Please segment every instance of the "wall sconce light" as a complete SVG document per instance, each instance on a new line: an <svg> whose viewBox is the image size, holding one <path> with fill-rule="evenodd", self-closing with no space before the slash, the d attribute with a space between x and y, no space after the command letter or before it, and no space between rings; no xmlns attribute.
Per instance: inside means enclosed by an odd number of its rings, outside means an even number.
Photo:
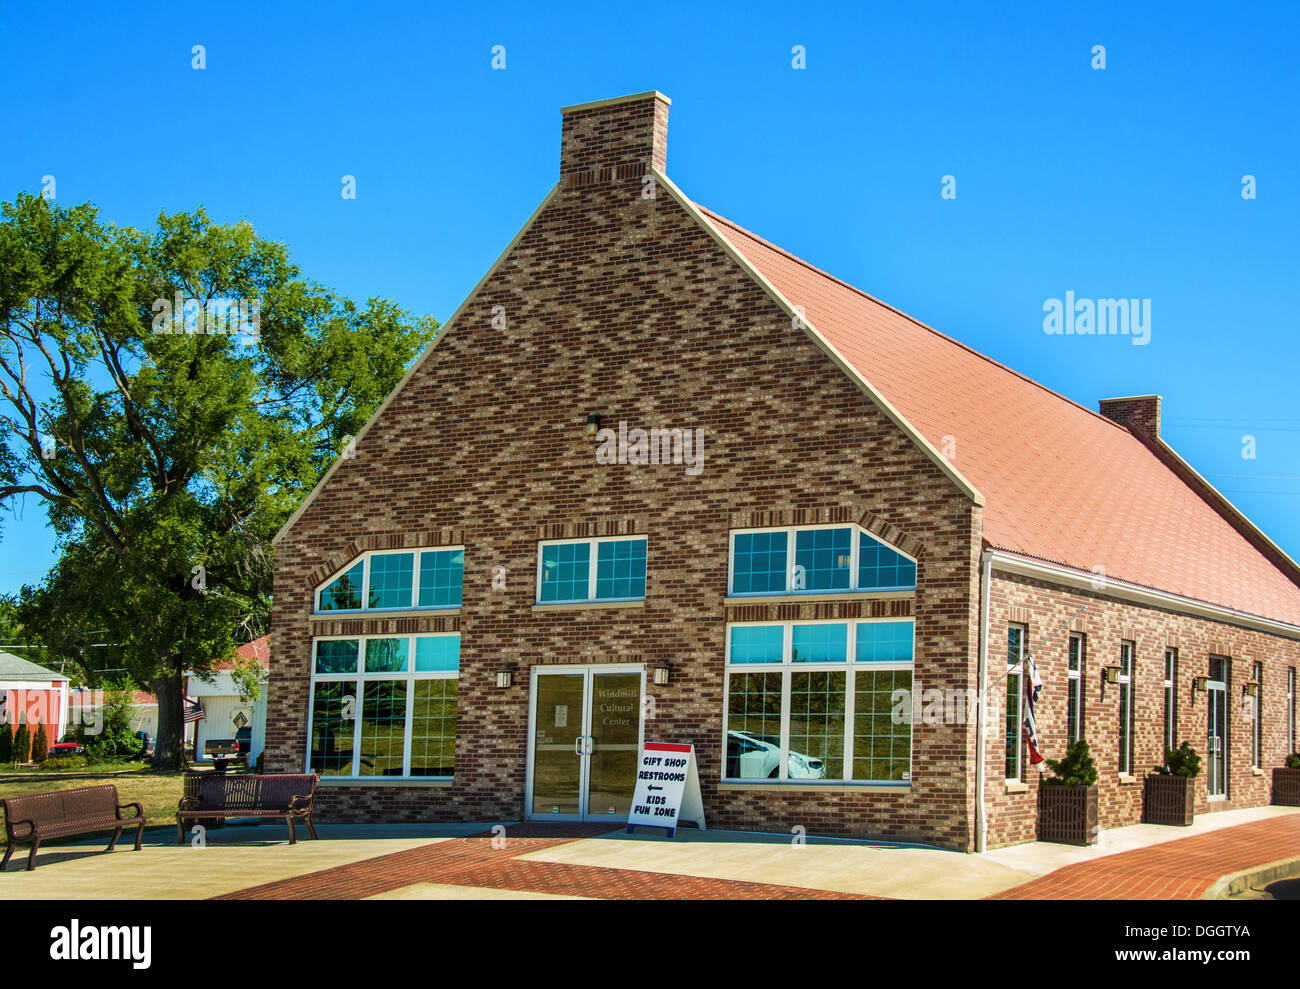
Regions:
<svg viewBox="0 0 1300 989"><path fill-rule="evenodd" d="M1244 683L1243 688L1244 694L1251 697L1259 697L1260 682L1251 680Z"/></svg>
<svg viewBox="0 0 1300 989"><path fill-rule="evenodd" d="M656 685L665 685L669 683L670 675L670 668L666 666L656 666L653 671L653 683Z"/></svg>
<svg viewBox="0 0 1300 989"><path fill-rule="evenodd" d="M1207 692L1210 679L1208 675L1198 675L1193 678L1193 690L1200 692Z"/></svg>
<svg viewBox="0 0 1300 989"><path fill-rule="evenodd" d="M595 438L600 428L601 420L601 414L593 412L587 415L586 420L586 433L589 438Z"/></svg>
<svg viewBox="0 0 1300 989"><path fill-rule="evenodd" d="M496 672L496 686L499 688L508 688L512 685L513 679L511 671L506 670Z"/></svg>
<svg viewBox="0 0 1300 989"><path fill-rule="evenodd" d="M1108 666L1104 667L1105 682L1109 684L1119 684L1121 668L1117 666Z"/></svg>

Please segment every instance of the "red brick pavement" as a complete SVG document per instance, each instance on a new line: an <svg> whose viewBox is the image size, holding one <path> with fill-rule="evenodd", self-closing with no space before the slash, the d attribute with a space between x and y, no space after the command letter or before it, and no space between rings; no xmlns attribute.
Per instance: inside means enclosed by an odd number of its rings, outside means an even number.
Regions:
<svg viewBox="0 0 1300 989"><path fill-rule="evenodd" d="M520 855L609 832L608 826L556 826L532 824L511 826L506 832L507 842L503 849L493 848L491 835L479 835L440 842L226 894L215 899L299 899L304 900L359 899L417 883L435 883L472 887L574 895L605 899L780 899L873 899L844 893L778 885L598 867L518 860Z"/></svg>
<svg viewBox="0 0 1300 989"><path fill-rule="evenodd" d="M1300 814L1291 814L1124 852L1064 867L1030 882L988 898L997 899L1199 899L1220 877L1280 860L1300 856Z"/></svg>

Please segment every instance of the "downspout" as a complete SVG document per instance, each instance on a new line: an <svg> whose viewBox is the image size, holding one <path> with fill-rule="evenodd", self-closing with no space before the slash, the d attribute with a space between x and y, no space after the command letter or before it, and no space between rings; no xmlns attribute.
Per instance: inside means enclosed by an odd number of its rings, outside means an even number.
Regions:
<svg viewBox="0 0 1300 989"><path fill-rule="evenodd" d="M982 551L977 683L978 687L978 700L977 704L975 785L976 789L975 812L975 852L980 853L986 850L988 824L985 797L985 763L987 728L988 685L987 681L992 551L986 548Z"/></svg>

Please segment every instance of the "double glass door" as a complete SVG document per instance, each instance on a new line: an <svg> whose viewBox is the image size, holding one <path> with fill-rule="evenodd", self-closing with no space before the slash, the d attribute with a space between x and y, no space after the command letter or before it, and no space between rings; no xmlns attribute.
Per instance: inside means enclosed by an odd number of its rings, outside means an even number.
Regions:
<svg viewBox="0 0 1300 989"><path fill-rule="evenodd" d="M1223 799L1227 796L1228 752L1227 747L1228 725L1227 698L1227 660L1221 657L1211 657L1207 698L1207 797L1212 800Z"/></svg>
<svg viewBox="0 0 1300 989"><path fill-rule="evenodd" d="M626 819L631 805L642 734L643 666L597 666L534 667L531 688L529 755L526 813L530 819L579 821Z"/></svg>

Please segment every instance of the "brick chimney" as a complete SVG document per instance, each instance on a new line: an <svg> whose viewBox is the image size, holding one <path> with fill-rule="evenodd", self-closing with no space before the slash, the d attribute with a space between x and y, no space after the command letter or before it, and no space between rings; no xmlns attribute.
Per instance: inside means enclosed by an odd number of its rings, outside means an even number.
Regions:
<svg viewBox="0 0 1300 989"><path fill-rule="evenodd" d="M669 98L657 91L643 93L562 108L561 182L564 189L645 175L653 167L665 171Z"/></svg>
<svg viewBox="0 0 1300 989"><path fill-rule="evenodd" d="M1158 438L1160 434L1161 404L1161 395L1144 395L1099 400L1099 410L1102 415L1126 427L1132 432Z"/></svg>

